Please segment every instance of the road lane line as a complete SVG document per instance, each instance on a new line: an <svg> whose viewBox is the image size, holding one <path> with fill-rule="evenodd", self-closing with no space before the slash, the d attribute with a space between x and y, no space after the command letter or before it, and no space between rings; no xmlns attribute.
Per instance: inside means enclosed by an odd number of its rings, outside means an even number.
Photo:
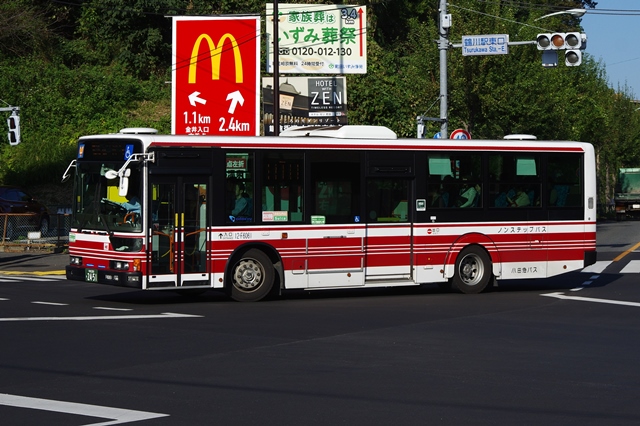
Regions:
<svg viewBox="0 0 640 426"><path fill-rule="evenodd" d="M122 409L110 407L45 399L28 397L6 394L0 394L0 405L70 414L91 417L110 419L108 422L92 423L84 426L100 426L115 425L146 420L170 416L166 414Z"/></svg>
<svg viewBox="0 0 640 426"><path fill-rule="evenodd" d="M68 306L68 304L62 303L49 302L41 301L33 301L32 304L48 305L55 306Z"/></svg>
<svg viewBox="0 0 640 426"><path fill-rule="evenodd" d="M564 300L569 300L586 302L608 304L619 305L636 307L640 307L640 303L636 302L631 302L615 300L594 298L587 297L573 296L567 296L560 292L554 292L556 293L541 294L541 296L556 298Z"/></svg>
<svg viewBox="0 0 640 426"><path fill-rule="evenodd" d="M132 311L132 309L126 308L105 307L99 307L99 306L97 307L93 307L93 309L100 310L121 311Z"/></svg>
<svg viewBox="0 0 640 426"><path fill-rule="evenodd" d="M134 315L90 316L66 317L26 317L4 318L0 318L0 322L36 321L79 321L102 320L118 320L141 319L159 319L182 318L200 318L203 316L197 315L170 313L161 313L163 314L147 315Z"/></svg>

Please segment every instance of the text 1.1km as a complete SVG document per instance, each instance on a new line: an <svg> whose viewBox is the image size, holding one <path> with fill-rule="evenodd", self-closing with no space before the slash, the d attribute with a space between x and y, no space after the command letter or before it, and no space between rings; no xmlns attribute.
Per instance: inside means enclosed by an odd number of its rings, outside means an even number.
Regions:
<svg viewBox="0 0 640 426"><path fill-rule="evenodd" d="M244 122L240 122L236 120L232 117L227 126L226 119L222 116L219 120L220 124L219 131L224 132L228 131L233 132L243 132L250 131L251 127L250 123Z"/></svg>
<svg viewBox="0 0 640 426"><path fill-rule="evenodd" d="M185 124L210 124L211 122L211 117L206 115L202 115L195 112L192 112L190 115L188 112L184 112L184 116ZM191 118L191 120L188 119Z"/></svg>

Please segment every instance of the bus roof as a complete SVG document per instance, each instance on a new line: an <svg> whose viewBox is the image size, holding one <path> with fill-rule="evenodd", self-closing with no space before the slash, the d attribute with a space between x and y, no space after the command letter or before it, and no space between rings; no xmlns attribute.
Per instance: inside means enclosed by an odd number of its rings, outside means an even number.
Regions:
<svg viewBox="0 0 640 426"><path fill-rule="evenodd" d="M279 135L282 137L298 137L302 136L309 137L324 137L348 139L397 139L396 133L386 127L382 126L354 125L347 125L343 126L339 126L321 127L317 126L295 127L285 130Z"/></svg>
<svg viewBox="0 0 640 426"><path fill-rule="evenodd" d="M397 138L396 134L386 127L376 126L345 125L338 127L298 127L284 131L280 136L229 136L211 135L207 136L185 135L170 135L121 133L117 134L82 136L80 142L95 139L136 139L142 142L146 150L153 147L215 147L239 149L348 149L449 151L462 150L483 151L576 152L593 151L591 144L582 142L533 140L522 139L514 140L498 139L494 140L482 139L437 139Z"/></svg>

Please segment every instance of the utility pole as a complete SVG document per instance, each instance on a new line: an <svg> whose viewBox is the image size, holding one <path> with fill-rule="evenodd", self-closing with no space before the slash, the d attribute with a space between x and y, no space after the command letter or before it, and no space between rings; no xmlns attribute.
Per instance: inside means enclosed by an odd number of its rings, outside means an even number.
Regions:
<svg viewBox="0 0 640 426"><path fill-rule="evenodd" d="M278 0L274 0L273 7L273 27L274 39L273 43L274 47L273 68L273 116L274 136L279 136L280 132L280 112L279 95L280 97L279 88L279 21Z"/></svg>
<svg viewBox="0 0 640 426"><path fill-rule="evenodd" d="M448 115L447 58L447 52L450 46L448 35L449 28L451 27L451 15L447 13L447 0L440 0L440 4L439 9L440 13L439 18L439 36L438 45L440 56L440 118L421 116L417 116L417 138L423 138L425 131L425 121L440 122L440 131L439 138L448 139Z"/></svg>
<svg viewBox="0 0 640 426"><path fill-rule="evenodd" d="M438 47L440 52L440 115L441 125L440 136L443 140L448 138L448 112L447 63L447 52L449 48L449 42L448 33L451 26L451 15L447 13L447 0L440 0L440 14Z"/></svg>

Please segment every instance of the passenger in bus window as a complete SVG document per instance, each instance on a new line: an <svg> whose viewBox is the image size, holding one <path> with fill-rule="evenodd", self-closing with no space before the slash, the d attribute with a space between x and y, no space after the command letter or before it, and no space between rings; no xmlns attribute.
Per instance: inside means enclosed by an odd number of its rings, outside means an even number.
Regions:
<svg viewBox="0 0 640 426"><path fill-rule="evenodd" d="M235 192L236 196L235 205L231 213L232 216L239 216L250 217L252 214L252 206L251 199L245 191L245 187L243 183L239 182L235 184Z"/></svg>
<svg viewBox="0 0 640 426"><path fill-rule="evenodd" d="M469 185L464 187L461 191L460 196L458 200L458 206L461 208L473 207L477 206L478 199L481 192L481 188L479 184L475 183L470 183Z"/></svg>
<svg viewBox="0 0 640 426"><path fill-rule="evenodd" d="M514 198L507 197L508 202L510 207L522 207L531 205L531 200L528 194L524 190L523 188L519 187L516 191Z"/></svg>
<svg viewBox="0 0 640 426"><path fill-rule="evenodd" d="M515 198L516 193L514 189L511 189L507 191L509 192L500 192L496 198L495 201L495 207L509 207L509 201L507 200Z"/></svg>

